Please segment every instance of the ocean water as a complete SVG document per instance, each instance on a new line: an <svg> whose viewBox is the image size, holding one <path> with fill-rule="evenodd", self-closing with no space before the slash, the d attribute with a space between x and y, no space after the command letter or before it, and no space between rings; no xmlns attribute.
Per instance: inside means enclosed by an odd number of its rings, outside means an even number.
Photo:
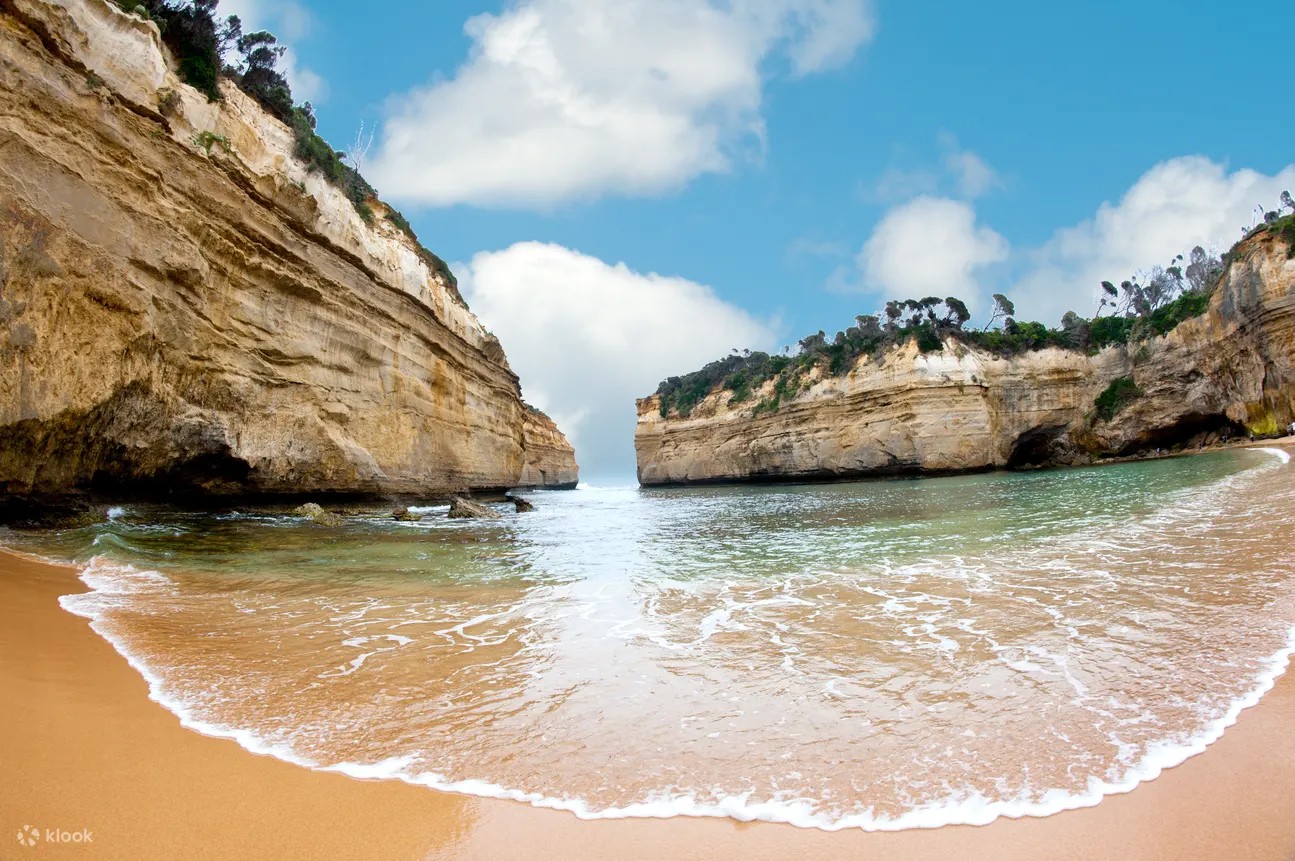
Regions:
<svg viewBox="0 0 1295 861"><path fill-rule="evenodd" d="M303 765L568 810L586 818L720 816L821 828L901 829L1053 813L1123 791L1202 750L1268 689L1295 647L1295 467L1280 450L1255 449L1090 469L825 485L655 490L600 488L530 494L539 510L494 521L449 521L443 508L426 508L423 523L397 523L381 512L352 516L337 530L289 516L244 511L200 516L144 507L117 508L98 526L55 533L0 533L0 543L79 564L88 592L62 598L148 678L153 696L191 727Z"/></svg>

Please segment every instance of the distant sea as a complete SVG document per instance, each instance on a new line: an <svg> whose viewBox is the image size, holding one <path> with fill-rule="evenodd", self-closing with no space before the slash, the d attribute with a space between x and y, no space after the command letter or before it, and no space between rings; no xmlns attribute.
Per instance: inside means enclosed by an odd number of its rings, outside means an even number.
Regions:
<svg viewBox="0 0 1295 861"><path fill-rule="evenodd" d="M154 698L190 727L302 765L563 809L588 818L689 815L769 820L821 828L900 829L1049 813L1095 803L1203 750L1273 683L1295 647L1295 467L1280 449L1250 449L1097 468L874 482L660 490L596 487L528 494L539 510L490 521L450 521L442 508L421 509L421 523L396 522L383 510L351 515L336 529L284 514L244 511L197 515L144 506L116 508L102 525L58 532L0 532L0 544L77 564L89 592L63 598L147 678Z"/></svg>

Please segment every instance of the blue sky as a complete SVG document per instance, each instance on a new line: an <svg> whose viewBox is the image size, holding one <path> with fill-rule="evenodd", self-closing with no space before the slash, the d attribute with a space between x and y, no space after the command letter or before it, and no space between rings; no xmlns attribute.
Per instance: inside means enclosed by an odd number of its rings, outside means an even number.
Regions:
<svg viewBox="0 0 1295 861"><path fill-rule="evenodd" d="M734 347L779 348L820 327L831 333L892 297L957 294L982 307L989 292L1007 292L1023 315L1054 323L1068 307L1090 314L1097 280L1122 278L1197 244L1225 248L1258 205L1275 206L1277 191L1294 184L1291 119L1279 73L1290 57L1295 7L1272 4L1260 14L1239 14L1216 3L926 4L853 0L529 0L366 6L329 0L226 0L221 8L285 36L298 95L315 99L323 135L347 149L361 121L377 131L364 171L408 216L425 244L456 266L474 309L498 332L527 393L575 438L586 476L601 480L632 475L633 397Z"/></svg>

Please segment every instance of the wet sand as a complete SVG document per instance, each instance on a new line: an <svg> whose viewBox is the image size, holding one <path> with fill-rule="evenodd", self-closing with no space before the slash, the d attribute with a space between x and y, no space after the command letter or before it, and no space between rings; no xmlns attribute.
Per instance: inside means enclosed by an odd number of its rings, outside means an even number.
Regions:
<svg viewBox="0 0 1295 861"><path fill-rule="evenodd" d="M84 590L74 571L0 553L0 676L5 706L0 711L0 857L201 858L435 858L496 859L637 858L1080 859L1295 859L1295 677L1290 673L1209 750L1128 794L1109 797L1098 806L1047 817L896 833L824 832L779 825L696 819L581 821L567 813L448 794L396 782L366 781L303 769L182 728L174 716L147 698L147 685L86 622L61 610L57 596ZM91 843L50 844L46 830L90 833ZM37 827L42 837L35 850L20 847L16 835L26 825Z"/></svg>

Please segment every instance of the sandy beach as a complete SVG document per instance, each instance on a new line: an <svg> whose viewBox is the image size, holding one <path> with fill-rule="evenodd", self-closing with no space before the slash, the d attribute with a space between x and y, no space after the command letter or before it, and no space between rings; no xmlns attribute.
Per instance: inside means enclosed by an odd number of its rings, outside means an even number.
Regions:
<svg viewBox="0 0 1295 861"><path fill-rule="evenodd" d="M0 714L0 757L7 769L0 796L4 835L0 857L97 857L130 858L214 857L479 858L974 858L1269 859L1289 861L1295 848L1295 680L1288 674L1211 749L1126 795L1109 797L1098 806L1041 819L1000 820L990 825L892 833L824 832L771 824L689 819L582 822L570 814L437 792L396 782L364 781L310 770L247 752L231 741L211 738L183 729L173 715L148 699L146 684L86 622L61 610L58 596L84 589L72 570L0 553L0 678L7 706ZM76 832L89 831L90 842L51 843L49 831ZM22 848L15 835L28 824L42 833L37 847Z"/></svg>

